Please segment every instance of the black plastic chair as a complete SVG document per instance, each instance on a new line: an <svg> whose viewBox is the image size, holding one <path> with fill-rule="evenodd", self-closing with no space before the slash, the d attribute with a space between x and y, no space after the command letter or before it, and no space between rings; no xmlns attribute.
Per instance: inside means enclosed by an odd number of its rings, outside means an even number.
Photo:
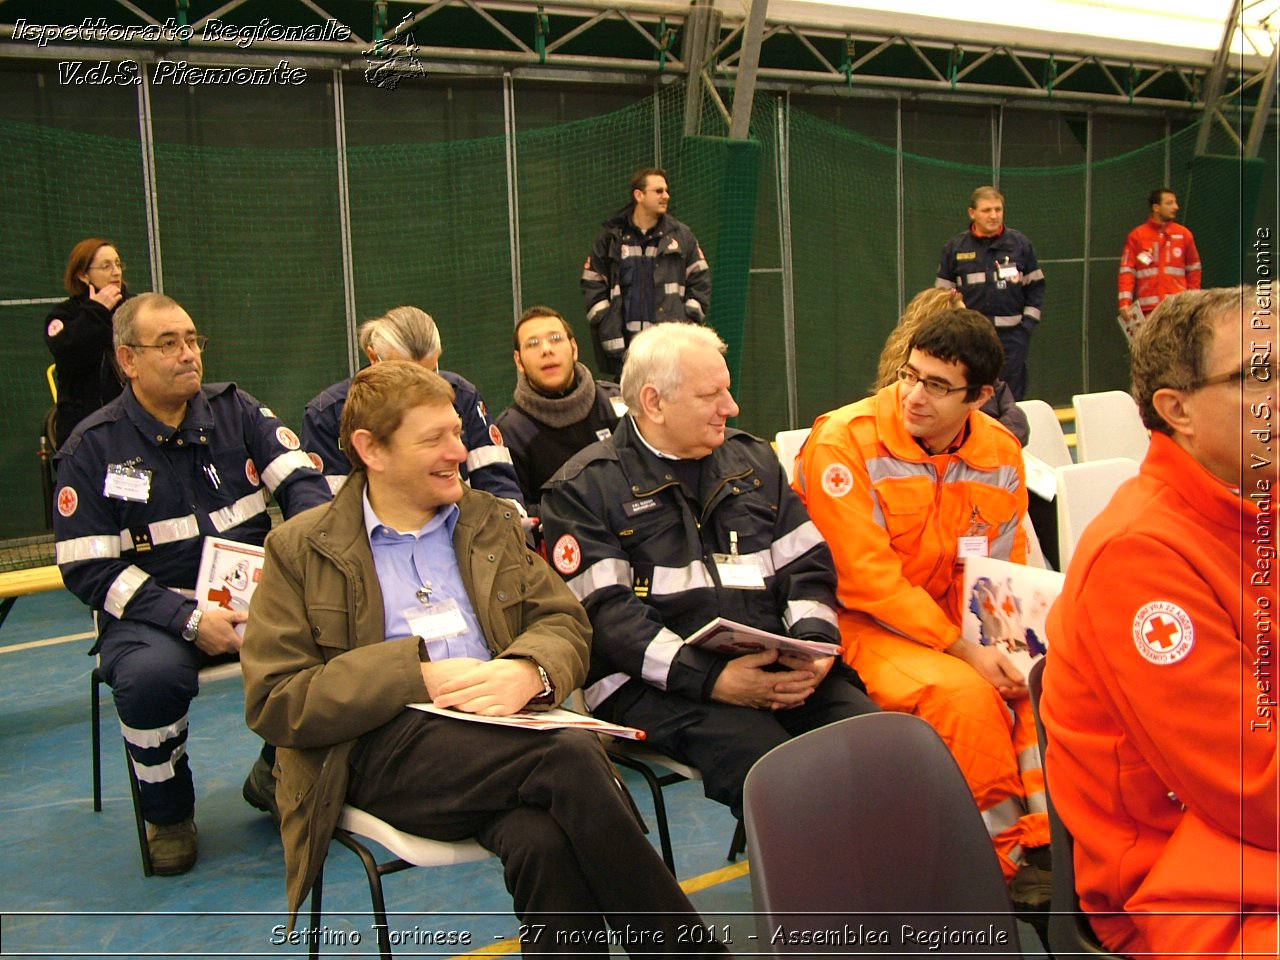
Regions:
<svg viewBox="0 0 1280 960"><path fill-rule="evenodd" d="M676 875L666 807L663 795L663 787L688 780L700 781L702 777L700 771L644 744L634 741L604 738L606 752L614 763L637 772L643 777L650 790L662 857L671 873ZM733 862L746 848L746 837L743 823L740 819L736 824L727 856L728 861Z"/></svg>
<svg viewBox="0 0 1280 960"><path fill-rule="evenodd" d="M1045 792L1051 835L1051 855L1053 866L1052 891L1052 908L1048 926L1049 950L1057 956L1084 955L1117 959L1122 956L1108 951L1100 944L1085 914L1080 908L1074 877L1074 840L1056 812L1049 787L1046 769L1046 787ZM1042 677L1048 653L1035 662L1027 677L1043 766L1047 745L1046 733L1040 717L1040 700L1043 687Z"/></svg>
<svg viewBox="0 0 1280 960"><path fill-rule="evenodd" d="M927 954L950 953L1021 958L1020 938L1005 882L986 828L969 789L947 747L928 723L908 714L886 712L850 718L799 736L770 751L753 766L745 782L745 823L751 854L751 882L760 951L775 954Z"/></svg>

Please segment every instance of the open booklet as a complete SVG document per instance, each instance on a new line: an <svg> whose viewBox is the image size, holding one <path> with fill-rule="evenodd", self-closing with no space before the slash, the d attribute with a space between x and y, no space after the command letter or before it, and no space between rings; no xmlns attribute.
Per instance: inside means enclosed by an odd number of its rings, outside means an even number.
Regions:
<svg viewBox="0 0 1280 960"><path fill-rule="evenodd" d="M1059 572L988 557L969 556L965 560L962 636L969 641L998 647L1006 652L1015 666L1025 677L1035 660L1046 652L1048 643L1045 631L1045 623L1049 609L1061 592L1065 577Z"/></svg>
<svg viewBox="0 0 1280 960"><path fill-rule="evenodd" d="M633 740L645 740L647 735L644 730L610 723L592 717L559 708L542 711L524 711L506 716L483 716L450 708L442 708L428 702L407 704L410 708L454 719L532 730L547 730L571 728Z"/></svg>
<svg viewBox="0 0 1280 960"><path fill-rule="evenodd" d="M697 646L727 657L733 657L776 648L782 653L811 660L841 656L841 648L835 644L793 638L755 628L725 618L716 618L697 630L683 641L688 645Z"/></svg>
<svg viewBox="0 0 1280 960"><path fill-rule="evenodd" d="M204 610L216 607L247 612L251 597L261 579L265 553L263 547L215 537L206 537L203 542L200 565L195 585L195 599L199 608ZM237 632L243 637L244 623L236 625Z"/></svg>

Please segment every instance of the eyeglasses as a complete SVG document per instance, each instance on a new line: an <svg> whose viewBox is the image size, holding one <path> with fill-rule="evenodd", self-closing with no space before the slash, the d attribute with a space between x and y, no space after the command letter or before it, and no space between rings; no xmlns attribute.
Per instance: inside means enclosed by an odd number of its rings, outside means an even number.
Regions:
<svg viewBox="0 0 1280 960"><path fill-rule="evenodd" d="M125 265L122 260L117 259L113 261L104 261L91 265L88 269L93 270L110 271L113 267L123 272Z"/></svg>
<svg viewBox="0 0 1280 960"><path fill-rule="evenodd" d="M565 342L570 338L565 334L560 332L550 334L544 338L536 337L532 337L525 340L521 345L521 349L528 350L537 350L544 342L551 346L557 346Z"/></svg>
<svg viewBox="0 0 1280 960"><path fill-rule="evenodd" d="M907 385L908 389L921 382L927 394L936 398L944 398L953 393L970 390L971 385L953 386L942 380L930 378L921 378L913 371L905 367L899 369L896 375L899 382Z"/></svg>
<svg viewBox="0 0 1280 960"><path fill-rule="evenodd" d="M1244 389L1250 392L1267 390L1275 381L1275 370L1273 365L1266 364L1243 365L1235 371L1202 379L1194 382L1185 389L1190 392L1217 385L1243 382Z"/></svg>
<svg viewBox="0 0 1280 960"><path fill-rule="evenodd" d="M134 349L157 349L164 358L173 358L180 355L184 347L195 353L201 353L205 351L209 342L209 337L204 335L189 335L184 338L168 337L155 344L146 344L130 343L126 345Z"/></svg>

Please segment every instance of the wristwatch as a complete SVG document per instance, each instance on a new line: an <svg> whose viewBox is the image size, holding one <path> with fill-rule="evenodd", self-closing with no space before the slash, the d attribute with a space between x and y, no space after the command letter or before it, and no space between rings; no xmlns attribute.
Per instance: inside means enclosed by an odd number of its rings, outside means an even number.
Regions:
<svg viewBox="0 0 1280 960"><path fill-rule="evenodd" d="M554 699L555 687L545 669L535 661L530 658L537 670L540 678L543 684L543 692L528 702L534 704L550 704Z"/></svg>
<svg viewBox="0 0 1280 960"><path fill-rule="evenodd" d="M203 615L203 610L196 608L189 617L181 631L180 635L183 640L190 643L194 643L197 638L199 625Z"/></svg>

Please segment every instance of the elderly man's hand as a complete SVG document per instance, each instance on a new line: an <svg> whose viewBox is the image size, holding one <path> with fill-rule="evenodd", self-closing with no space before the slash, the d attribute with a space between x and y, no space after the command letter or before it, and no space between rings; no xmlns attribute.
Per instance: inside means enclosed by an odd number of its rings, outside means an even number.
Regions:
<svg viewBox="0 0 1280 960"><path fill-rule="evenodd" d="M792 658L780 658L776 649L736 657L729 661L721 672L712 691L712 698L721 702L767 710L789 709L803 704L832 667L830 659L814 662L803 661ZM791 668L784 670L767 670L763 668L775 663L780 663Z"/></svg>
<svg viewBox="0 0 1280 960"><path fill-rule="evenodd" d="M242 639L235 626L247 620L247 613L220 607L212 607L205 610L199 624L195 644L201 651L211 656L216 656L229 653L237 653L241 649Z"/></svg>

